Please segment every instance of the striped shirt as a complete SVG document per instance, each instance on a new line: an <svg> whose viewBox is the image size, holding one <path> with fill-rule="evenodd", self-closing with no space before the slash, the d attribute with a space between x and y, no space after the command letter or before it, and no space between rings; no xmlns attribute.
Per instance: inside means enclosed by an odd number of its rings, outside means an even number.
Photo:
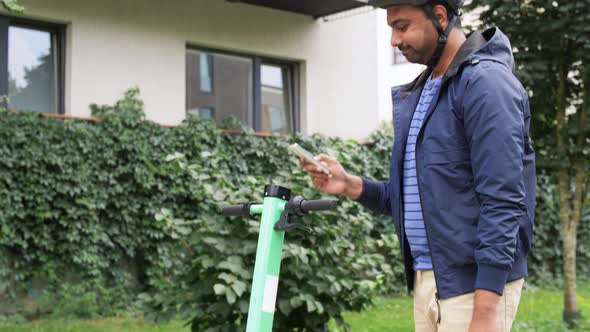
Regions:
<svg viewBox="0 0 590 332"><path fill-rule="evenodd" d="M403 169L403 196L404 218L405 232L409 243L412 256L414 260L413 265L415 270L432 270L432 262L425 229L423 217L416 171L416 154L415 150L417 137L423 122L425 116L434 97L437 93L440 87L442 80L442 76L436 79L429 79L426 83L421 95L420 99L412 118L405 151Z"/></svg>

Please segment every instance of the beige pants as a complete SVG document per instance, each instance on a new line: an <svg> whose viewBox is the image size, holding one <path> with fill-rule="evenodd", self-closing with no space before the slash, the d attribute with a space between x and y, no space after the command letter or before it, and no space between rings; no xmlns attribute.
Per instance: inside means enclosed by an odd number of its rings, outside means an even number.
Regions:
<svg viewBox="0 0 590 332"><path fill-rule="evenodd" d="M436 288L433 271L417 271L415 275L414 306L415 332L467 332L471 322L474 304L474 292L446 299L440 299L438 306L435 299ZM503 295L498 305L498 320L502 327L502 331L509 332L517 312L521 294L521 290L524 283L524 279L520 279L506 284ZM437 322L440 313L440 323Z"/></svg>

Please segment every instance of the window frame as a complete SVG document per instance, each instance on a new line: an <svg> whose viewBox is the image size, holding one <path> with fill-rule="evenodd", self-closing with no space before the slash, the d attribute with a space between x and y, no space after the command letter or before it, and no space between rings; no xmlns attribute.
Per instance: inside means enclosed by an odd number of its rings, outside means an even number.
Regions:
<svg viewBox="0 0 590 332"><path fill-rule="evenodd" d="M65 76L66 61L65 57L66 51L66 25L46 22L25 18L2 15L0 15L0 97L8 95L8 52L9 44L8 36L10 27L28 28L47 32L51 34L52 42L52 52L55 52L56 62L57 67L56 74L57 83L56 86L56 114L65 114L65 90L66 86L65 81ZM5 102L2 106L7 106Z"/></svg>
<svg viewBox="0 0 590 332"><path fill-rule="evenodd" d="M289 114L292 126L293 133L300 132L300 93L299 85L300 75L299 70L300 66L298 62L280 59L259 55L235 51L213 48L196 44L186 43L185 56L188 51L204 52L212 55L217 54L247 58L252 61L252 87L253 91L252 100L252 122L253 128L256 133L261 133L261 113L262 95L261 72L261 66L265 64L286 67L291 73L288 84L291 88L289 101L293 110ZM188 104L188 94L185 99L185 113L187 112ZM188 86L185 86L185 91L188 91ZM185 75L189 72L186 70Z"/></svg>

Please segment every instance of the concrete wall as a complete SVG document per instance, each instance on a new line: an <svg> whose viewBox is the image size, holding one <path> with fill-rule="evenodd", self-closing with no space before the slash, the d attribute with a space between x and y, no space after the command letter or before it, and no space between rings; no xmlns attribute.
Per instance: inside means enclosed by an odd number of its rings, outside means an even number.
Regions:
<svg viewBox="0 0 590 332"><path fill-rule="evenodd" d="M341 19L325 21L298 14L220 0L177 0L168 2L151 0L113 0L91 1L67 0L19 0L26 8L26 17L67 24L66 85L66 115L89 116L88 104L113 104L128 87L138 86L145 102L147 118L165 124L178 124L185 116L185 53L187 44L294 61L300 64L300 97L302 133L316 133L361 139L377 128L379 121L379 102L376 23L381 11L371 10Z"/></svg>

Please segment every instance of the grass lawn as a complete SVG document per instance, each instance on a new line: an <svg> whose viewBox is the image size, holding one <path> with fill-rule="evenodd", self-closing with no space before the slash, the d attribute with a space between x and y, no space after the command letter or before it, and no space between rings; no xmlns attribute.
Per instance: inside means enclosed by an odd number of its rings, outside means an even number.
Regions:
<svg viewBox="0 0 590 332"><path fill-rule="evenodd" d="M179 332L190 331L190 327L185 327L184 322L178 321L173 321L166 323L154 324L146 323L141 320L125 318L105 318L107 319L85 320L71 320L47 319L29 322L21 324L9 323L0 323L0 331L3 332L108 332Z"/></svg>
<svg viewBox="0 0 590 332"><path fill-rule="evenodd" d="M569 331L574 332L590 331L590 281L578 285L578 304L583 314L586 318L576 330L567 330L561 322L562 308L562 290L526 290L523 295L516 320L512 331L517 332L523 331L550 332ZM110 319L87 320L66 320L48 319L18 324L0 321L0 332L100 332L104 331L113 332L181 332L190 330L183 322L177 321L155 325L144 322L140 320L120 318L108 318ZM406 296L388 298L381 298L376 301L376 306L361 313L346 313L345 318L350 324L354 332L413 331L412 299Z"/></svg>
<svg viewBox="0 0 590 332"><path fill-rule="evenodd" d="M552 332L567 331L574 332L590 331L590 282L578 283L578 306L586 319L574 330L568 330L562 323L563 298L562 290L524 290L516 319L512 331L517 332L527 331L544 332ZM349 322L354 332L402 331L413 331L413 319L412 298L405 296L377 299L375 307L361 313L345 313L345 320Z"/></svg>

